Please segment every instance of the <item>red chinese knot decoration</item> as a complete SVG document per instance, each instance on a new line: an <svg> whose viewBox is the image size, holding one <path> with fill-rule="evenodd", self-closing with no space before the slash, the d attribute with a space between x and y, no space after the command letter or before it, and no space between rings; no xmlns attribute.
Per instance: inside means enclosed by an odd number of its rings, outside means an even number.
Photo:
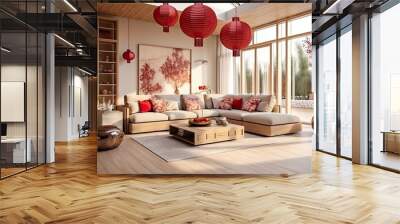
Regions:
<svg viewBox="0 0 400 224"><path fill-rule="evenodd" d="M156 22L163 27L163 32L169 32L169 27L175 25L178 19L178 13L176 9L168 4L169 3L163 3L163 5L157 7L153 12L153 17Z"/></svg>
<svg viewBox="0 0 400 224"><path fill-rule="evenodd" d="M194 46L199 47L203 46L203 39L207 37L213 33L217 25L217 18L215 12L209 7L200 3L195 3L195 4L186 8L182 13L180 17L180 25L181 29L184 33L190 37L194 38Z"/></svg>
<svg viewBox="0 0 400 224"><path fill-rule="evenodd" d="M135 57L134 51L133 53L130 49L127 49L123 54L123 58L128 62L126 63L130 63Z"/></svg>
<svg viewBox="0 0 400 224"><path fill-rule="evenodd" d="M240 21L239 17L233 17L231 22L230 22L226 24L222 27L220 35L220 39L223 45L227 48L232 50L233 52L233 56L235 57L240 56L240 50L247 47L250 43L252 38L251 28L250 27L247 23Z"/></svg>

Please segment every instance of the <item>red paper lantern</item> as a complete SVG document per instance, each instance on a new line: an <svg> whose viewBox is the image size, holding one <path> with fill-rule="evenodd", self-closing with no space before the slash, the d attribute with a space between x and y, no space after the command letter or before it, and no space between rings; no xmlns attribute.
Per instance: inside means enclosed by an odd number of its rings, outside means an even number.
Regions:
<svg viewBox="0 0 400 224"><path fill-rule="evenodd" d="M168 4L169 3L163 3L163 5L157 7L153 12L153 17L156 22L160 25L163 26L163 32L169 32L169 27L175 25L178 19L178 13L176 9Z"/></svg>
<svg viewBox="0 0 400 224"><path fill-rule="evenodd" d="M130 63L135 57L134 51L133 53L130 49L128 49L123 53L122 57L123 55L123 58L128 62L126 63Z"/></svg>
<svg viewBox="0 0 400 224"><path fill-rule="evenodd" d="M195 3L195 4L186 8L182 13L180 17L180 26L183 32L190 37L194 38L194 46L199 47L203 46L203 39L207 37L213 33L217 25L217 18L215 12L209 7L200 3Z"/></svg>
<svg viewBox="0 0 400 224"><path fill-rule="evenodd" d="M247 47L250 43L252 38L252 35L250 26L246 23L239 20L239 17L233 17L231 22L230 22L226 24L222 27L220 35L220 39L222 43L225 47L233 50L233 56L235 57L240 56L240 50Z"/></svg>

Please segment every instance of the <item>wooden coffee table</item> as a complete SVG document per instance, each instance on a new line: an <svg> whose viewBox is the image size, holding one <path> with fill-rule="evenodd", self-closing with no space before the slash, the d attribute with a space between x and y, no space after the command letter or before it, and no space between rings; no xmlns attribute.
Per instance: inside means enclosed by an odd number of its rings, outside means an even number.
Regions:
<svg viewBox="0 0 400 224"><path fill-rule="evenodd" d="M244 137L244 127L239 125L234 124L230 124L226 126L214 125L202 127L192 127L187 124L171 124L169 128L169 133L177 139L184 141L193 145L200 145L239 139Z"/></svg>

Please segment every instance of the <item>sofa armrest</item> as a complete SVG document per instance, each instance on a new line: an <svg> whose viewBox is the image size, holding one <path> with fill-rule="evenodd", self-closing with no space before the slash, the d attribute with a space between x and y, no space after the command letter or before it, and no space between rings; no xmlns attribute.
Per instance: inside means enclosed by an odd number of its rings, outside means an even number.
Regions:
<svg viewBox="0 0 400 224"><path fill-rule="evenodd" d="M275 105L272 111L272 112L279 113L281 112L281 105Z"/></svg>
<svg viewBox="0 0 400 224"><path fill-rule="evenodd" d="M123 130L126 134L127 133L128 127L128 122L129 110L129 106L125 105L116 105L115 109L122 112L123 114Z"/></svg>

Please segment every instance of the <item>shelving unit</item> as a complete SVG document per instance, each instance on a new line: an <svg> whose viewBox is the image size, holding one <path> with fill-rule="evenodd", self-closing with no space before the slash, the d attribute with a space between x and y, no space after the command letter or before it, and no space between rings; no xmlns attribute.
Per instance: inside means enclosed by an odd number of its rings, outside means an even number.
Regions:
<svg viewBox="0 0 400 224"><path fill-rule="evenodd" d="M98 105L105 103L108 104L116 105L117 100L119 75L118 72L118 57L117 53L118 51L118 25L117 20L105 17L98 17Z"/></svg>

